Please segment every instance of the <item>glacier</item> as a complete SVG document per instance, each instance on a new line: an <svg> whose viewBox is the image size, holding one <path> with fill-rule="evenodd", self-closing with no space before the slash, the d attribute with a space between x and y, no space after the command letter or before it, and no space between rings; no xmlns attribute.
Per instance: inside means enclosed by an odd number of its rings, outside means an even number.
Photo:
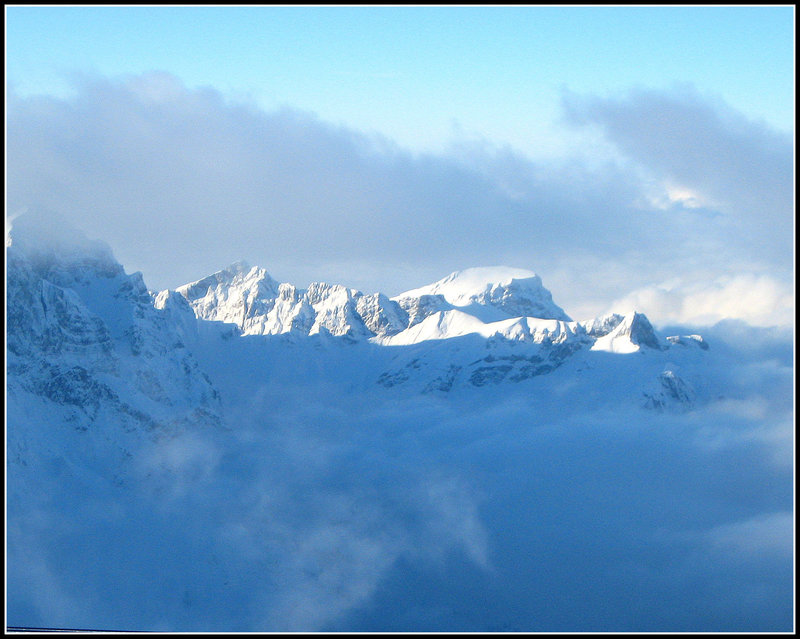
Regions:
<svg viewBox="0 0 800 639"><path fill-rule="evenodd" d="M165 631L780 631L792 628L792 604L793 337L775 330L725 325L657 330L644 314L632 311L573 321L532 271L504 267L470 268L393 297L316 281L304 289L275 280L264 268L240 262L174 290L148 291L141 273L127 274L107 245L28 213L14 221L6 248L6 389L7 609L9 626Z"/></svg>

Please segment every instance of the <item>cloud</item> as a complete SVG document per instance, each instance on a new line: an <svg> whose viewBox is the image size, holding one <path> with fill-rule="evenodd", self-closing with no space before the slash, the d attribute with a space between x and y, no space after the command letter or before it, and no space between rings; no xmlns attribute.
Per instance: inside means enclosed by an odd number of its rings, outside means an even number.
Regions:
<svg viewBox="0 0 800 639"><path fill-rule="evenodd" d="M757 276L777 269L790 270L791 202L791 148L783 136L694 95L681 100L668 93L635 93L620 102L567 95L565 106L570 122L603 125L610 140L635 161L593 156L592 144L580 155L546 163L532 161L514 149L479 140L456 142L446 155L412 154L388 140L322 121L312 113L287 108L267 112L250 103L230 101L213 88L189 89L169 74L155 73L124 78L76 77L74 98L8 96L8 207L55 210L90 235L108 242L127 270L142 270L150 288L173 287L199 278L240 259L266 267L274 277L302 286L319 279L392 295L470 266L502 263L537 271L569 314L587 318L605 309L609 300L671 278L750 272Z"/></svg>
<svg viewBox="0 0 800 639"><path fill-rule="evenodd" d="M664 323L682 324L698 326L715 324L724 319L740 319L754 325L767 326L771 325L792 326L795 316L794 290L791 285L766 275L739 274L722 276L710 281L686 283L679 280L637 289L610 304L609 311L623 312L627 309L640 311Z"/></svg>
<svg viewBox="0 0 800 639"><path fill-rule="evenodd" d="M14 498L10 512L10 611L27 619L186 630L321 629L410 629L619 630L786 629L792 625L792 576L787 556L792 490L792 330L760 331L728 321L708 328L712 374L702 377L705 395L722 399L687 415L651 414L632 408L601 410L566 384L549 393L481 395L456 401L365 393L341 399L350 379L337 374L318 386L305 371L323 374L321 360L311 352L308 364L229 342L226 359L245 367L221 389L232 430L212 436L188 433L138 449L140 465L117 469L110 431L69 432L8 474L36 499ZM54 209L112 247L126 267L144 269L151 286L176 285L241 258L267 266L277 277L345 279L402 290L468 265L504 262L541 271L559 303L580 319L571 302L603 310L611 299L645 308L654 321L701 322L727 317L782 324L793 305L783 238L754 222L759 201L767 220L785 230L787 224L784 138L700 99L654 92L608 103L595 98L571 103L573 121L620 126L628 115L634 132L609 128L609 136L631 158L618 161L571 158L545 165L487 142L463 144L448 156L417 155L290 108L272 112L228 101L214 89L189 90L171 75L155 74L119 80L81 78L74 99L8 96L8 206ZM735 161L694 175L669 158L714 158L703 149L732 154ZM87 469L59 458L62 441L105 461ZM17 415L52 424L52 407L15 402ZM751 535L758 543L747 563L736 556ZM764 178L742 149L776 170ZM647 145L658 131L670 138L657 153ZM725 186L754 192L732 202ZM133 474L119 486L110 479L116 472Z"/></svg>
<svg viewBox="0 0 800 639"><path fill-rule="evenodd" d="M683 85L668 91L637 89L617 97L579 96L570 92L564 92L563 101L566 120L573 124L598 126L610 141L623 153L652 171L668 192L680 199L689 198L693 207L705 202L726 214L729 222L760 253L778 252L781 260L791 260L794 198L793 187L793 144L791 135L770 129L765 123L749 120L719 100L703 96L691 86ZM767 261L776 256L763 256Z"/></svg>
<svg viewBox="0 0 800 639"><path fill-rule="evenodd" d="M181 498L204 485L213 477L220 460L219 444L194 433L172 439L164 438L158 445L135 459L138 482L145 478L147 483L151 484L165 505Z"/></svg>
<svg viewBox="0 0 800 639"><path fill-rule="evenodd" d="M13 556L15 561L9 564L8 578L17 586L8 591L7 608L15 611L17 615L8 621L9 625L24 623L26 619L47 619L50 627L69 626L69 620L77 614L91 615L91 606L89 601L76 595L69 585L57 563L46 557L45 549L49 544L42 539L46 537L46 528L52 524L51 514L43 511L28 510L27 514L33 522L28 524L23 532L12 518L9 522L7 553ZM16 544L15 540L20 538L20 533L27 538L24 543Z"/></svg>
<svg viewBox="0 0 800 639"><path fill-rule="evenodd" d="M404 396L366 385L353 394L353 376L327 377L318 350L291 348L292 356L280 358L268 339L224 341L225 354L206 354L217 368L235 360L220 388L230 429L213 433L178 431L173 439L143 440L134 451L137 463L117 468L110 453L138 437L104 427L84 432L61 428L57 448L20 450L10 471L10 620L61 619L63 624L191 631L401 631L428 630L605 631L786 630L793 621L790 518L793 498L792 335L788 329L757 330L725 322L713 328L698 376L709 404L687 413L654 413L623 402L599 407L590 389L565 388L547 375L526 390L517 385L457 396ZM53 405L31 402L25 418L53 422ZM338 371L353 353L344 348L330 366ZM53 600L38 596L38 587L52 589ZM64 450L72 450L69 465L60 460ZM752 549L738 551L753 536Z"/></svg>
<svg viewBox="0 0 800 639"><path fill-rule="evenodd" d="M289 110L266 113L248 105L229 104L214 90L188 91L174 78L160 73L121 81L83 79L73 102L47 98L11 99L9 201L59 211L110 241L122 259L152 274L157 287L170 276L172 286L217 269L240 257L262 262L271 269L317 268L346 256L376 262L381 255L402 264L439 250L445 232L457 247L487 229L500 202L484 179L436 157L414 157L352 131L321 122L312 114ZM460 217L464 225L451 224Z"/></svg>

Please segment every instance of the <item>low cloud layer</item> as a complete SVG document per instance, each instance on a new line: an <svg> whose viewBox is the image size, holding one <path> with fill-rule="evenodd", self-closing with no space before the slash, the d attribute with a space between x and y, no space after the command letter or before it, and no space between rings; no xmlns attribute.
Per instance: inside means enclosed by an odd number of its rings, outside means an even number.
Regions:
<svg viewBox="0 0 800 639"><path fill-rule="evenodd" d="M344 397L330 384L310 382L293 388L263 383L252 370L235 383L251 401L231 405L231 431L183 433L160 443L144 442L126 465L99 461L91 475L82 470L80 455L66 449L51 458L32 449L11 478L27 477L30 498L12 502L9 537L9 621L132 629L223 631L786 631L792 624L792 368L774 361L769 348L745 350L716 336L709 354L719 371L712 381L727 395L685 414L658 413L620 406L598 411L586 398L503 392L467 403L425 396L399 398L378 393ZM101 450L110 445L104 432L93 433ZM790 340L771 339L786 354ZM72 432L74 442L93 435Z"/></svg>
<svg viewBox="0 0 800 639"><path fill-rule="evenodd" d="M334 281L365 290L396 294L469 266L505 264L538 271L556 299L572 316L580 318L603 311L610 301L676 276L690 282L727 275L759 278L768 273L786 285L791 279L792 147L790 138L692 94L635 92L616 100L566 95L565 112L571 125L597 125L626 158L597 162L591 154L545 165L490 143L454 145L451 155L415 155L381 139L321 121L314 114L287 109L267 113L253 105L228 101L213 88L189 90L174 76L157 73L121 79L77 78L74 99L8 96L8 209L11 214L25 207L58 212L92 236L107 241L127 270L142 270L150 288L176 287L242 259L266 267L276 278L303 286L314 280Z"/></svg>

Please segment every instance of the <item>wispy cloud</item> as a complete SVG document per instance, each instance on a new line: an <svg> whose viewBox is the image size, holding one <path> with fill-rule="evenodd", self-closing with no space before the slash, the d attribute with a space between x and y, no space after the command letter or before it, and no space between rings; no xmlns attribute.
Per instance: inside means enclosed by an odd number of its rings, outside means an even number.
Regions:
<svg viewBox="0 0 800 639"><path fill-rule="evenodd" d="M622 152L649 169L671 190L683 190L701 197L727 215L731 225L739 229L741 241L745 239L759 252L778 252L780 259L790 259L792 250L793 200L793 142L790 134L773 130L763 122L748 120L720 100L704 96L688 84L666 91L637 89L616 97L579 96L565 91L563 102L566 119L573 124L598 126Z"/></svg>
<svg viewBox="0 0 800 639"><path fill-rule="evenodd" d="M756 517L715 527L707 533L709 542L720 549L736 554L745 554L749 556L757 556L763 554L773 554L789 562L793 556L793 537L794 517L792 511L762 514Z"/></svg>
<svg viewBox="0 0 800 639"><path fill-rule="evenodd" d="M540 272L556 299L575 318L603 311L610 301L676 277L689 281L711 280L725 274L791 281L792 147L789 138L692 92L635 91L617 100L565 94L564 107L569 123L597 125L626 158L594 157L591 145L579 156L547 163L534 161L513 149L478 140L456 143L446 155L414 155L383 139L322 121L313 114L287 108L268 112L248 103L230 101L214 89L189 89L167 73L113 79L91 76L76 77L74 98L8 96L8 206L57 210L82 229L110 243L125 268L143 271L149 287L173 287L211 273L240 258L264 266L276 277L302 286L319 279L395 294L469 266L504 263Z"/></svg>

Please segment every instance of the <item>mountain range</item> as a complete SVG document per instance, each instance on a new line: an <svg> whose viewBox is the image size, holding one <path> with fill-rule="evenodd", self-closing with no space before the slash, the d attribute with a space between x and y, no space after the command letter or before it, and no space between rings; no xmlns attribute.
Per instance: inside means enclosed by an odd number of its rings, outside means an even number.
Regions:
<svg viewBox="0 0 800 639"><path fill-rule="evenodd" d="M286 355L273 358L272 374L289 367L313 376L311 369L336 371L335 377L358 379L364 387L404 388L425 393L517 383L547 375L570 361L583 384L604 386L610 394L609 379L627 370L632 400L651 407L689 406L696 397L692 382L679 375L678 368L696 365L708 347L700 335L661 337L642 313L611 314L583 321L572 321L533 272L505 267L473 268L455 272L434 283L391 297L381 293L366 294L341 285L316 282L304 289L274 280L265 269L242 262L174 290L149 292L140 273L126 274L106 246L66 231L49 243L27 236L24 219L13 229L8 250L8 383L60 406L83 429L105 409L124 425L224 419L219 407L220 395L212 378L232 367L209 363L224 358L225 346L234 338L259 339L272 350L290 342ZM264 362L253 372L236 371L235 378L259 379L271 365ZM341 358L354 358L350 376ZM619 361L598 356L610 353L620 356Z"/></svg>
<svg viewBox="0 0 800 639"><path fill-rule="evenodd" d="M39 398L76 428L87 430L103 419L123 429L187 428L196 423L221 425L230 421L224 410L225 395L236 396L276 380L314 380L347 386L347 392L370 392L377 387L403 393L468 393L482 387L520 386L520 393L553 392L543 379L569 363L567 372L552 384L578 386L577 391L602 403L618 399L653 409L686 410L698 399L697 387L707 343L698 335L661 337L642 313L613 314L575 322L558 306L535 272L504 267L473 268L453 273L432 284L391 297L379 293L367 294L341 285L316 282L304 289L274 280L264 268L239 263L174 290L148 291L140 273L126 274L107 246L67 229L45 233L23 218L13 227L7 250L7 368L9 393Z"/></svg>
<svg viewBox="0 0 800 639"><path fill-rule="evenodd" d="M551 372L578 353L601 352L620 354L640 353L656 368L657 384L643 387L641 394L648 406L662 407L675 402L685 405L691 403L695 391L668 366L676 358L696 358L709 347L700 335L659 337L646 316L634 311L623 314L615 313L576 323L556 303L535 272L505 267L472 268L455 272L434 283L390 297L380 293L367 294L341 285L315 282L304 289L274 280L265 269L239 262L205 278L156 295L155 306L160 308L177 294L188 302L198 320L222 323L238 336L285 336L295 341L316 336L327 343L372 345L370 359L360 365L374 367L376 359L385 369L376 371L374 382L385 387L407 385L423 392L451 390L455 385L480 386L521 381ZM637 360L632 360L631 371L639 369Z"/></svg>
<svg viewBox="0 0 800 639"><path fill-rule="evenodd" d="M737 357L691 331L661 333L642 313L630 310L576 321L566 314L533 271L502 266L455 271L439 281L392 296L317 281L304 288L275 280L265 269L240 262L173 290L150 291L140 273L127 273L107 245L26 214L16 219L7 239L7 486L9 623L26 626L165 630L519 630L651 628L648 614L628 607L626 596L641 587L679 605L679 600L625 564L610 576L621 598L610 607L586 597L588 616L552 617L545 602L556 596L563 611L575 605L573 571L599 571L627 526L680 527L720 511L695 505L728 503L730 488L724 483L694 498L698 476L731 477L727 457L699 458L675 438L696 422L717 429L719 416L745 405L751 381L724 371ZM582 548L596 544L604 552L563 563L560 554L577 534ZM649 540L664 563L675 541ZM660 489L664 472L676 488L668 494ZM756 492L784 485L764 480ZM761 500L740 513L761 513Z"/></svg>

